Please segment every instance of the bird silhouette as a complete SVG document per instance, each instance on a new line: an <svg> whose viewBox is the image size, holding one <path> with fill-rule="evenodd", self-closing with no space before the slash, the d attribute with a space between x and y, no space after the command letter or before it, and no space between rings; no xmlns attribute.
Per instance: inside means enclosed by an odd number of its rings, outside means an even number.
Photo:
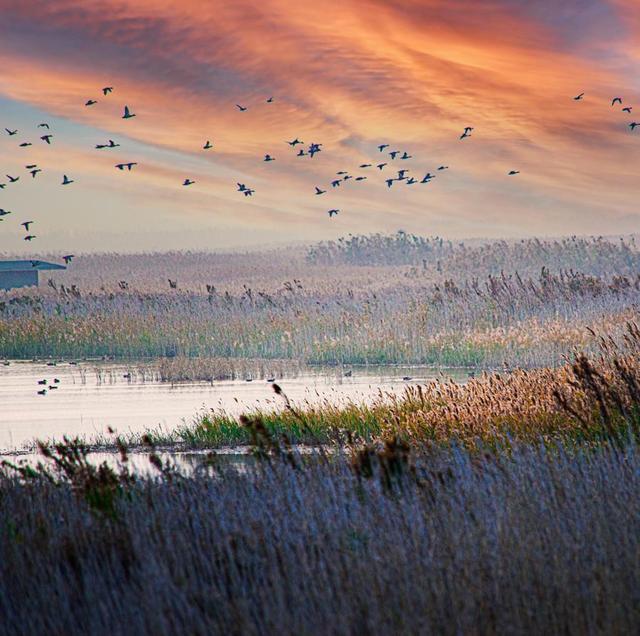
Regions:
<svg viewBox="0 0 640 636"><path fill-rule="evenodd" d="M23 142L19 144L19 147L27 147L32 145L32 143L30 142Z"/></svg>
<svg viewBox="0 0 640 636"><path fill-rule="evenodd" d="M25 229L28 233L29 229L30 225L31 225L35 222L31 221L26 221L20 224L25 228Z"/></svg>
<svg viewBox="0 0 640 636"><path fill-rule="evenodd" d="M242 112L246 111L247 109L248 108L241 105L237 104L236 103L236 107Z"/></svg>
<svg viewBox="0 0 640 636"><path fill-rule="evenodd" d="M392 187L394 180L393 178L390 178L386 180L387 187L390 188Z"/></svg>
<svg viewBox="0 0 640 636"><path fill-rule="evenodd" d="M66 264L72 263L71 262L74 257L74 255L72 254L67 254L69 255L65 255L62 257L65 263Z"/></svg>
<svg viewBox="0 0 640 636"><path fill-rule="evenodd" d="M47 392L46 389L43 389L36 392L38 393L36 394L45 396Z"/></svg>
<svg viewBox="0 0 640 636"><path fill-rule="evenodd" d="M411 185L417 183L417 180L414 178L412 177L408 179L406 184L409 185Z"/></svg>
<svg viewBox="0 0 640 636"><path fill-rule="evenodd" d="M306 156L307 153L305 153L304 149L301 149L297 152L299 153L295 156L299 156L298 157Z"/></svg>
<svg viewBox="0 0 640 636"><path fill-rule="evenodd" d="M193 180L188 179L190 178L186 178L183 183L182 185L184 186L188 186L193 184L196 182Z"/></svg>
<svg viewBox="0 0 640 636"><path fill-rule="evenodd" d="M336 171L336 175L338 175L339 176L348 174L347 171L342 170L337 172Z"/></svg>
<svg viewBox="0 0 640 636"><path fill-rule="evenodd" d="M508 176L512 176L516 175L520 173L520 171L514 170L510 170L508 174Z"/></svg>
<svg viewBox="0 0 640 636"><path fill-rule="evenodd" d="M254 194L255 190L250 188L248 188L244 190L244 195L247 196L251 196Z"/></svg>
<svg viewBox="0 0 640 636"><path fill-rule="evenodd" d="M312 143L311 143L308 149L308 153L311 159L316 153L321 152L321 148L322 144Z"/></svg>
<svg viewBox="0 0 640 636"><path fill-rule="evenodd" d="M170 288L175 289L177 288L177 280L168 279L169 284Z"/></svg>
<svg viewBox="0 0 640 636"><path fill-rule="evenodd" d="M109 139L107 144L98 144L95 146L97 150L98 149L111 148L120 147L120 144L115 143L113 140Z"/></svg>
<svg viewBox="0 0 640 636"><path fill-rule="evenodd" d="M621 106L622 104L622 98L618 97L614 97L612 100L611 104L612 108L616 103L619 103Z"/></svg>
<svg viewBox="0 0 640 636"><path fill-rule="evenodd" d="M347 174L343 177L343 181L346 181L350 179L353 179L353 176Z"/></svg>
<svg viewBox="0 0 640 636"><path fill-rule="evenodd" d="M29 170L36 168L37 168L37 164L30 164L25 166L26 169Z"/></svg>
<svg viewBox="0 0 640 636"><path fill-rule="evenodd" d="M239 192L243 192L247 189L245 184L239 183L237 183L238 189Z"/></svg>
<svg viewBox="0 0 640 636"><path fill-rule="evenodd" d="M35 178L37 174L38 173L43 171L39 168L35 168L31 170L30 173L32 176L32 178Z"/></svg>
<svg viewBox="0 0 640 636"><path fill-rule="evenodd" d="M397 155L401 152L396 150L394 151L389 152L390 157L391 155L392 160L395 160Z"/></svg>
<svg viewBox="0 0 640 636"><path fill-rule="evenodd" d="M268 162L273 161L276 159L274 158L268 154L266 154L264 158L264 162Z"/></svg>
<svg viewBox="0 0 640 636"><path fill-rule="evenodd" d="M632 109L632 107L625 107L621 110L624 112L631 113Z"/></svg>
<svg viewBox="0 0 640 636"><path fill-rule="evenodd" d="M41 379L43 380L38 380L37 383L39 385L45 385L47 384L47 380L45 379Z"/></svg>
<svg viewBox="0 0 640 636"><path fill-rule="evenodd" d="M584 92L574 97L573 98L574 101L577 101L582 100L585 94Z"/></svg>
<svg viewBox="0 0 640 636"><path fill-rule="evenodd" d="M8 215L12 213L11 211L0 208L0 216L4 216Z"/></svg>
<svg viewBox="0 0 640 636"><path fill-rule="evenodd" d="M96 104L97 102L96 100L90 99L85 102L85 106L91 106Z"/></svg>
<svg viewBox="0 0 640 636"><path fill-rule="evenodd" d="M209 140L207 140L203 147L203 149L207 150L212 148L213 146Z"/></svg>
<svg viewBox="0 0 640 636"><path fill-rule="evenodd" d="M287 142L290 146L294 147L299 144L301 144L305 143L297 138L296 137L293 141L289 141Z"/></svg>
<svg viewBox="0 0 640 636"><path fill-rule="evenodd" d="M355 178L356 181L360 181L365 180L369 177L363 176L359 176Z"/></svg>
<svg viewBox="0 0 640 636"><path fill-rule="evenodd" d="M439 171L448 169L450 167L448 166L442 165L438 167L438 169Z"/></svg>
<svg viewBox="0 0 640 636"><path fill-rule="evenodd" d="M381 163L376 165L377 168L382 171L383 168L387 165L389 165L386 163Z"/></svg>
<svg viewBox="0 0 640 636"><path fill-rule="evenodd" d="M267 103L273 103L274 99L275 98L271 97L266 100Z"/></svg>
<svg viewBox="0 0 640 636"><path fill-rule="evenodd" d="M7 128L5 128L5 130L8 134L9 136L13 136L17 134L18 130L17 129L13 130L11 130Z"/></svg>
<svg viewBox="0 0 640 636"><path fill-rule="evenodd" d="M10 183L14 183L18 181L21 178L19 177L11 177L13 176L6 174L8 175L6 175Z"/></svg>
<svg viewBox="0 0 640 636"><path fill-rule="evenodd" d="M136 163L138 162L129 162L125 163L120 163L115 165L116 168L122 171L126 168L130 171L132 170L133 166L139 165Z"/></svg>
<svg viewBox="0 0 640 636"><path fill-rule="evenodd" d="M31 241L36 238L38 238L34 235L30 235L25 236L23 240L31 242L29 241Z"/></svg>
<svg viewBox="0 0 640 636"><path fill-rule="evenodd" d="M372 164L368 163L370 164L362 164L358 167L362 169L367 168L372 166Z"/></svg>
<svg viewBox="0 0 640 636"><path fill-rule="evenodd" d="M389 144L382 144L378 146L378 148L379 152L383 152L385 149L389 147Z"/></svg>
<svg viewBox="0 0 640 636"><path fill-rule="evenodd" d="M340 186L342 181L341 179L336 179L331 182L331 186L335 188L336 187Z"/></svg>
<svg viewBox="0 0 640 636"><path fill-rule="evenodd" d="M6 186L6 184L2 183L0 183L0 189L4 189Z"/></svg>
<svg viewBox="0 0 640 636"><path fill-rule="evenodd" d="M53 135L49 134L47 134L42 136L41 135L40 139L50 145L51 143L51 141L50 141Z"/></svg>
<svg viewBox="0 0 640 636"><path fill-rule="evenodd" d="M327 190L323 190L316 186L315 189L316 190L315 194L317 195L321 195L327 192L325 191Z"/></svg>
<svg viewBox="0 0 640 636"><path fill-rule="evenodd" d="M123 119L127 119L137 116L133 113L132 113L127 105L125 105L124 108L124 112L122 116Z"/></svg>
<svg viewBox="0 0 640 636"><path fill-rule="evenodd" d="M74 182L73 180L69 179L67 175L63 175L63 180L62 185L66 185L70 184Z"/></svg>
<svg viewBox="0 0 640 636"><path fill-rule="evenodd" d="M631 122L629 125L629 126L632 131L635 130L636 127L640 126L640 123L635 122Z"/></svg>
<svg viewBox="0 0 640 636"><path fill-rule="evenodd" d="M328 214L330 218L338 214L340 210L338 209L332 209L328 211Z"/></svg>
<svg viewBox="0 0 640 636"><path fill-rule="evenodd" d="M429 171L423 178L420 183L427 183L436 177L434 176L436 175L432 175Z"/></svg>
<svg viewBox="0 0 640 636"><path fill-rule="evenodd" d="M48 123L41 123L36 126L39 128L43 128L50 129L50 127Z"/></svg>
<svg viewBox="0 0 640 636"><path fill-rule="evenodd" d="M398 179L403 179L405 178L405 174L409 171L406 169L400 169L402 170L398 170Z"/></svg>
<svg viewBox="0 0 640 636"><path fill-rule="evenodd" d="M403 160L405 160L413 158L413 157L406 152L404 152L402 157L400 158Z"/></svg>
<svg viewBox="0 0 640 636"><path fill-rule="evenodd" d="M112 86L108 86L103 88L102 89L103 95L107 95L113 91L113 87Z"/></svg>

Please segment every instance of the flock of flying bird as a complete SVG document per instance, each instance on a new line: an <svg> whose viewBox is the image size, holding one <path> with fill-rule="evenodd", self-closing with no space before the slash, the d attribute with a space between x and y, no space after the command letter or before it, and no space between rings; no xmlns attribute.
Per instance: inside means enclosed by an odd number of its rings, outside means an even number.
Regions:
<svg viewBox="0 0 640 636"><path fill-rule="evenodd" d="M378 146L379 158L383 160L360 164L359 170L376 169L381 173L395 161L401 162L414 158L406 151L394 149L389 151L390 145L385 143ZM410 168L396 169L396 176L388 176L388 170L383 176L388 189L398 182L408 185L427 184L436 178L436 174L428 172L421 177L410 176ZM344 186L349 181L360 182L368 179L368 175L360 174L355 176L341 169L325 188L315 186L315 196L325 195L328 190ZM295 151L299 145L295 156L311 158L322 151L323 144L314 142L306 146L298 137L286 143ZM40 136L40 140L50 146L54 137L47 122L36 125L38 129L46 130L45 134ZM29 231L35 221L29 220L20 224L25 230L24 241L31 241L37 237ZM247 197L255 195L255 189L243 183L237 183L237 191ZM114 140L108 139L106 143L99 143L94 146L98 150L107 150L121 147ZM121 171L132 171L139 162L129 161L115 164L115 168ZM27 164L25 168L34 180L42 169L36 164ZM125 120L133 119L137 115L125 104L121 118ZM466 126L459 138L462 141L472 136L474 127ZM64 173L61 186L68 186L76 182ZM114 86L107 86L101 89L105 98L113 92ZM332 208L326 211L330 218L340 213L340 208ZM205 151L213 149L213 143L207 139L201 149ZM9 184L14 184L19 180L20 176L6 175ZM612 108L617 104L623 106L622 97L614 97L611 102ZM185 178L181 185L185 187L193 185L196 181L190 178ZM97 99L88 99L84 105L89 108L99 103ZM265 154L263 161L269 163L277 160L272 154ZM18 129L5 128L6 133L12 137L18 134ZM0 221L11 212L0 207ZM249 107L236 103L236 108L241 112L246 112ZM20 149L34 145L27 140L19 144ZM629 123L629 127L633 132L640 124L636 121ZM584 99L586 93L581 93L572 99L579 102ZM513 176L520 174L520 170L510 170L506 175ZM632 106L625 106L620 110L629 114L632 110ZM73 254L63 256L65 263L71 262ZM440 165L435 172L447 170L450 166ZM274 98L270 97L264 101L269 104L274 103ZM8 183L0 183L0 191L7 187Z"/></svg>

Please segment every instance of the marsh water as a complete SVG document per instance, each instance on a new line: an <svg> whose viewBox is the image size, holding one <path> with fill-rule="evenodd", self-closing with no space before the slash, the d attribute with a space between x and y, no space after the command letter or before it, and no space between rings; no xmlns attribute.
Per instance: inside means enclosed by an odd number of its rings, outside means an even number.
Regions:
<svg viewBox="0 0 640 636"><path fill-rule="evenodd" d="M258 408L267 409L278 408L282 403L266 380L197 382L174 384L157 381L133 381L125 377L125 370L122 365L102 363L58 364L54 366L33 362L12 362L6 366L0 366L0 450L20 449L35 439L61 439L63 435L80 436L90 440L106 434L109 427L121 434L141 432L150 429L162 429L168 431L191 421L203 410L223 410L233 415ZM316 404L325 400L335 404L350 400L357 402L370 401L381 393L400 394L408 384L424 382L445 376L461 381L468 376L464 370L438 370L416 367L382 367L352 368L350 377L345 377L343 370L332 368L318 368L296 377L277 379L289 398L299 404L307 402ZM37 393L47 387L45 396ZM46 379L47 385L37 384Z"/></svg>

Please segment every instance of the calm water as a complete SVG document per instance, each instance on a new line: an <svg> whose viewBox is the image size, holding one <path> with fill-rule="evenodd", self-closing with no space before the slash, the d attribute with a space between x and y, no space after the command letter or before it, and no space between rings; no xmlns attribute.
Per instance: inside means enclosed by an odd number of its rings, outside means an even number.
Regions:
<svg viewBox="0 0 640 636"><path fill-rule="evenodd" d="M234 415L257 407L272 408L282 404L266 381L227 381L173 385L157 382L131 382L124 378L121 365L100 365L101 382L96 373L96 364L88 363L84 367L62 364L52 367L40 363L14 362L7 366L0 366L0 450L17 449L37 438L43 439L60 438L64 435L79 435L89 439L106 433L108 426L120 433L137 432L159 427L168 431L191 419L202 409L222 409ZM399 367L371 368L355 370L352 377L343 377L334 370L319 370L313 374L278 381L292 401L299 403L306 401L314 403L324 400L339 403L347 400L368 401L380 392L399 393L410 383L401 378L411 376L411 383L428 381L440 376L432 369ZM38 380L46 379L52 385L54 377L58 379L57 389L49 390L45 396L38 395ZM446 370L446 376L461 380L466 378L467 372Z"/></svg>

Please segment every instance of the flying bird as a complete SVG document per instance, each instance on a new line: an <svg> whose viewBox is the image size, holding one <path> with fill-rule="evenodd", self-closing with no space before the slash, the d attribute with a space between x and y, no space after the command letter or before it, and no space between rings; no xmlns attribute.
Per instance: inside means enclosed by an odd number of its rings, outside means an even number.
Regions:
<svg viewBox="0 0 640 636"><path fill-rule="evenodd" d="M266 100L267 103L273 103L274 99L275 98L271 97Z"/></svg>
<svg viewBox="0 0 640 636"><path fill-rule="evenodd" d="M237 104L236 103L236 107L242 112L246 111L247 109L248 108L241 105Z"/></svg>
<svg viewBox="0 0 640 636"><path fill-rule="evenodd" d="M335 188L336 187L340 186L342 180L340 179L336 179L331 182L331 186Z"/></svg>
<svg viewBox="0 0 640 636"><path fill-rule="evenodd" d="M338 214L340 210L338 209L332 209L328 211L328 214L330 218Z"/></svg>
<svg viewBox="0 0 640 636"><path fill-rule="evenodd" d="M85 102L85 106L91 106L97 103L97 101L92 99L90 99Z"/></svg>
<svg viewBox="0 0 640 636"><path fill-rule="evenodd" d="M632 109L632 107L626 107L621 110L624 112L631 113Z"/></svg>
<svg viewBox="0 0 640 636"><path fill-rule="evenodd" d="M39 128L43 128L50 129L50 127L48 123L41 123L36 126Z"/></svg>
<svg viewBox="0 0 640 636"><path fill-rule="evenodd" d="M26 236L25 236L23 240L27 241L31 241L37 237L34 235L30 235L30 234Z"/></svg>
<svg viewBox="0 0 640 636"><path fill-rule="evenodd" d="M335 174L339 176L348 174L347 171L346 171L340 170L342 171L339 171Z"/></svg>
<svg viewBox="0 0 640 636"><path fill-rule="evenodd" d="M383 168L387 165L389 165L386 163L381 163L376 165L377 168L382 171Z"/></svg>
<svg viewBox="0 0 640 636"><path fill-rule="evenodd" d="M404 179L405 177L405 173L409 171L406 169L400 169L402 170L398 170L398 179Z"/></svg>
<svg viewBox="0 0 640 636"><path fill-rule="evenodd" d="M39 168L35 168L31 170L30 173L32 176L32 178L35 178L37 173L38 173L43 171Z"/></svg>
<svg viewBox="0 0 640 636"><path fill-rule="evenodd" d="M574 97L573 98L574 101L577 101L582 100L585 94L584 92Z"/></svg>
<svg viewBox="0 0 640 636"><path fill-rule="evenodd" d="M302 157L300 156L304 156L308 153L305 153L304 149L301 149L297 152L299 153L295 156Z"/></svg>
<svg viewBox="0 0 640 636"><path fill-rule="evenodd" d="M516 170L510 170L508 174L508 176L512 176L516 175L520 173L520 171Z"/></svg>
<svg viewBox="0 0 640 636"><path fill-rule="evenodd" d="M121 146L119 145L121 144L116 144L113 140L109 139L107 144L99 144L95 145L96 149L113 148Z"/></svg>
<svg viewBox="0 0 640 636"><path fill-rule="evenodd" d="M245 184L239 183L237 183L238 189L239 192L243 192L247 189Z"/></svg>
<svg viewBox="0 0 640 636"><path fill-rule="evenodd" d="M317 195L321 195L327 192L325 191L327 190L323 190L316 186L315 189L316 190L315 194Z"/></svg>
<svg viewBox="0 0 640 636"><path fill-rule="evenodd" d="M6 184L2 183L0 183L0 189L4 189L6 186Z"/></svg>
<svg viewBox="0 0 640 636"><path fill-rule="evenodd" d="M393 184L394 180L393 178L390 178L386 180L387 187L390 188Z"/></svg>
<svg viewBox="0 0 640 636"><path fill-rule="evenodd" d="M12 213L11 211L0 208L0 216L4 216L8 215Z"/></svg>
<svg viewBox="0 0 640 636"><path fill-rule="evenodd" d="M640 126L640 123L635 122L631 122L629 125L632 131L635 130L636 127Z"/></svg>
<svg viewBox="0 0 640 636"><path fill-rule="evenodd" d="M365 180L368 178L365 176L359 176L354 180L359 181Z"/></svg>
<svg viewBox="0 0 640 636"><path fill-rule="evenodd" d="M406 152L404 152L402 157L400 158L403 160L405 160L413 158L413 157Z"/></svg>
<svg viewBox="0 0 640 636"><path fill-rule="evenodd" d="M423 178L421 181L421 183L427 183L431 180L435 178L435 175L432 175L429 171Z"/></svg>
<svg viewBox="0 0 640 636"><path fill-rule="evenodd" d="M5 130L8 134L8 135L12 136L17 134L18 130L17 129L13 130L11 130L7 128L5 128Z"/></svg>
<svg viewBox="0 0 640 636"><path fill-rule="evenodd" d="M139 165L136 163L138 162L130 162L126 163L120 163L115 165L116 168L122 171L126 168L130 171L132 170L133 166Z"/></svg>
<svg viewBox="0 0 640 636"><path fill-rule="evenodd" d="M621 106L622 104L622 98L618 97L614 97L612 100L611 104L612 108L616 103L619 103Z"/></svg>
<svg viewBox="0 0 640 636"><path fill-rule="evenodd" d="M343 178L343 181L346 181L353 178L351 175L346 174Z"/></svg>
<svg viewBox="0 0 640 636"><path fill-rule="evenodd" d="M50 145L51 143L51 141L50 141L53 135L49 134L47 134L42 136L41 135L40 139Z"/></svg>
<svg viewBox="0 0 640 636"><path fill-rule="evenodd" d="M378 146L378 148L379 152L383 152L385 149L389 147L389 144L382 144Z"/></svg>
<svg viewBox="0 0 640 636"><path fill-rule="evenodd" d="M69 179L67 175L63 175L63 180L62 185L66 185L70 184L74 182L73 180Z"/></svg>
<svg viewBox="0 0 640 636"><path fill-rule="evenodd" d="M33 169L37 167L37 164L30 164L25 166L26 169L29 170Z"/></svg>
<svg viewBox="0 0 640 636"><path fill-rule="evenodd" d="M69 264L72 260L74 257L73 253L68 255L65 255L62 257L65 263L65 264Z"/></svg>
<svg viewBox="0 0 640 636"><path fill-rule="evenodd" d="M113 87L112 86L108 86L103 88L102 89L103 95L107 95L113 91Z"/></svg>
<svg viewBox="0 0 640 636"><path fill-rule="evenodd" d="M273 161L276 159L274 158L268 154L266 154L264 158L264 161L267 162Z"/></svg>
<svg viewBox="0 0 640 636"><path fill-rule="evenodd" d="M414 178L412 177L407 180L407 185L411 185L417 183L417 180Z"/></svg>
<svg viewBox="0 0 640 636"><path fill-rule="evenodd" d="M373 166L371 165L373 164L361 164L359 167L359 168L363 169L369 167Z"/></svg>
<svg viewBox="0 0 640 636"><path fill-rule="evenodd" d="M212 148L213 146L209 140L208 139L203 147L203 149L207 150Z"/></svg>
<svg viewBox="0 0 640 636"><path fill-rule="evenodd" d="M182 185L184 186L188 186L193 184L196 182L193 180L188 179L190 178L186 178L183 183Z"/></svg>
<svg viewBox="0 0 640 636"><path fill-rule="evenodd" d="M32 143L30 142L23 142L18 145L21 147L27 147L32 145Z"/></svg>
<svg viewBox="0 0 640 636"><path fill-rule="evenodd" d="M21 178L19 177L13 177L7 174L8 175L6 175L10 183L14 183L18 181Z"/></svg>
<svg viewBox="0 0 640 636"><path fill-rule="evenodd" d="M303 144L305 142L303 142L297 138L296 137L293 141L289 141L287 142L290 146L294 147L299 144Z"/></svg>
<svg viewBox="0 0 640 636"><path fill-rule="evenodd" d="M26 221L20 224L23 226L28 233L29 230L29 226L33 224L33 221Z"/></svg>
<svg viewBox="0 0 640 636"><path fill-rule="evenodd" d="M438 167L438 169L439 171L448 169L450 167L448 166L442 165Z"/></svg>
<svg viewBox="0 0 640 636"><path fill-rule="evenodd" d="M123 119L127 119L137 116L133 113L132 113L127 105L125 105L124 108L124 112L122 116Z"/></svg>

